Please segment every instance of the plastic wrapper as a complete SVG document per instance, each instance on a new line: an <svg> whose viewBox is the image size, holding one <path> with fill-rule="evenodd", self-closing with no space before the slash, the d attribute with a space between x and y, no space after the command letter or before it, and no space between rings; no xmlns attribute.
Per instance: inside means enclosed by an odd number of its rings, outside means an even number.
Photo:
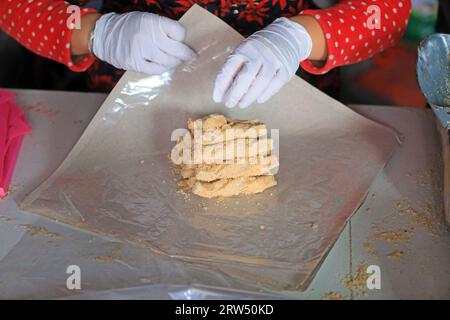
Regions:
<svg viewBox="0 0 450 320"><path fill-rule="evenodd" d="M180 67L174 73L150 77L128 71L109 96L64 162L46 181L23 201L22 206L25 210L83 229L149 248L156 255L210 271L203 284L208 286L223 275L234 280L231 290L273 291L305 289L352 214L363 201L371 182L387 161L397 145L397 138L393 131L361 116L296 77L266 104L253 106L247 109L228 109L212 101L213 82L223 62L242 37L219 19L195 5L181 20L187 30L187 43L199 53L199 58ZM277 176L278 185L260 194L228 198L222 201L203 199L193 195L187 198L178 192L168 155L175 142L170 140L174 129L185 128L188 118L196 118L212 113L220 113L230 118L243 119L259 119L271 129L279 129L279 151L280 167ZM168 278L173 269L168 267L158 273L167 272L166 276L159 274L158 279ZM186 272L181 284L189 283L189 272ZM190 290L186 289L173 294L181 296Z"/></svg>

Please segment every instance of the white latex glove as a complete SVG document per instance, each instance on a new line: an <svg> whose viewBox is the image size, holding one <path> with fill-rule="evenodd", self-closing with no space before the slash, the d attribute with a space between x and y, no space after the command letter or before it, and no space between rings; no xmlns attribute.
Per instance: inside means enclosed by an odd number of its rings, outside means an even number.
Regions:
<svg viewBox="0 0 450 320"><path fill-rule="evenodd" d="M263 103L280 90L295 74L301 61L305 60L310 55L312 48L312 40L309 34L303 26L285 17L276 20L270 25L247 38L233 51L223 66L215 81L213 98L216 103L224 102L227 107L231 108L237 105L241 108L245 108L254 102Z"/></svg>
<svg viewBox="0 0 450 320"><path fill-rule="evenodd" d="M131 70L152 75L160 74L173 69L184 61L192 60L196 58L195 52L183 43L185 36L185 28L177 21L151 13L136 12L122 14L110 13L102 16L97 20L93 34L92 53L101 60L105 61L119 69Z"/></svg>

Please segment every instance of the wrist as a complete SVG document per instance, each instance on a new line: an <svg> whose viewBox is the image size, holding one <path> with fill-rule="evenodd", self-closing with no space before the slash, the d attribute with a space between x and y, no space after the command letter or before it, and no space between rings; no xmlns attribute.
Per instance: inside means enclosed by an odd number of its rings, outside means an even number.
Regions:
<svg viewBox="0 0 450 320"><path fill-rule="evenodd" d="M81 28L73 30L71 41L71 54L74 56L86 55L91 53L90 50L91 33L94 30L95 24L101 15L97 13L89 13L81 16Z"/></svg>
<svg viewBox="0 0 450 320"><path fill-rule="evenodd" d="M290 20L301 25L307 31L311 38L312 44L311 51L307 59L317 61L322 61L326 60L328 51L327 44L323 30L318 21L314 18L310 16L304 15L299 15L294 17L290 18Z"/></svg>
<svg viewBox="0 0 450 320"><path fill-rule="evenodd" d="M101 16L96 20L95 24L91 30L89 38L90 46L90 51L94 56L103 61L107 60L105 48L107 48L111 41L110 33L113 25L118 25L118 22L123 15L118 14L111 12Z"/></svg>
<svg viewBox="0 0 450 320"><path fill-rule="evenodd" d="M302 25L293 20L284 17L276 20L283 20L288 32L284 33L284 36L289 36L291 40L290 42L294 45L297 57L296 64L300 63L304 60L308 59L311 54L313 45L311 36L306 28Z"/></svg>

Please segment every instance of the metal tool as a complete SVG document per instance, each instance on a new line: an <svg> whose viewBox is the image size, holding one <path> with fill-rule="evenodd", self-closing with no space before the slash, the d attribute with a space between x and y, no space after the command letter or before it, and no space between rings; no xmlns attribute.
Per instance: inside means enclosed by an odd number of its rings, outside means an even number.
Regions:
<svg viewBox="0 0 450 320"><path fill-rule="evenodd" d="M440 34L434 34L423 40L419 46L417 68L417 78L422 91L442 126L437 127L441 137L442 146L443 168L443 186L444 210L447 222L450 226L450 130L450 35Z"/></svg>
<svg viewBox="0 0 450 320"><path fill-rule="evenodd" d="M428 102L445 129L449 129L450 121L450 35L440 34L433 34L423 40L420 44L418 52L417 71L417 76L420 87Z"/></svg>

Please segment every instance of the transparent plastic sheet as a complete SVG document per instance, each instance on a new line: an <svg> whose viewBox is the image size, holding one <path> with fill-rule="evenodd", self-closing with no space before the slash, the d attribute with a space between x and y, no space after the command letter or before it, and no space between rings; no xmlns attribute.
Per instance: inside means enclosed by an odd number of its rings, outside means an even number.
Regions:
<svg viewBox="0 0 450 320"><path fill-rule="evenodd" d="M207 286L215 283L214 277L232 279L232 290L280 292L284 290L305 289L352 214L362 202L372 181L388 160L398 143L393 131L361 116L327 96L299 78L293 79L268 103L243 110L226 108L211 101L213 81L222 63L242 37L219 19L195 5L180 21L187 27L187 43L199 53L199 58L179 68L172 74L150 77L130 72L126 73L104 103L72 151L53 175L23 201L22 206L25 210L80 228L149 248L157 256L187 262L183 265L208 270L208 276L195 283ZM259 195L229 198L221 202L190 196L187 200L178 192L168 155L174 144L170 139L173 130L186 127L187 118L196 118L212 113L221 113L230 118L245 119L260 119L271 129L280 129L279 147L280 169L276 177L278 185ZM174 270L169 267L159 271L153 286L165 281ZM172 292L173 298L180 298L193 287ZM170 280L172 285L189 283L189 271L183 280Z"/></svg>
<svg viewBox="0 0 450 320"><path fill-rule="evenodd" d="M278 295L263 294L248 292L238 292L215 287L205 287L193 285L189 287L176 285L156 285L154 286L142 286L112 290L86 292L82 294L72 296L68 299L78 300L95 299L149 299L162 299L185 300L232 300L237 298L242 299L256 299L261 300L282 298Z"/></svg>

